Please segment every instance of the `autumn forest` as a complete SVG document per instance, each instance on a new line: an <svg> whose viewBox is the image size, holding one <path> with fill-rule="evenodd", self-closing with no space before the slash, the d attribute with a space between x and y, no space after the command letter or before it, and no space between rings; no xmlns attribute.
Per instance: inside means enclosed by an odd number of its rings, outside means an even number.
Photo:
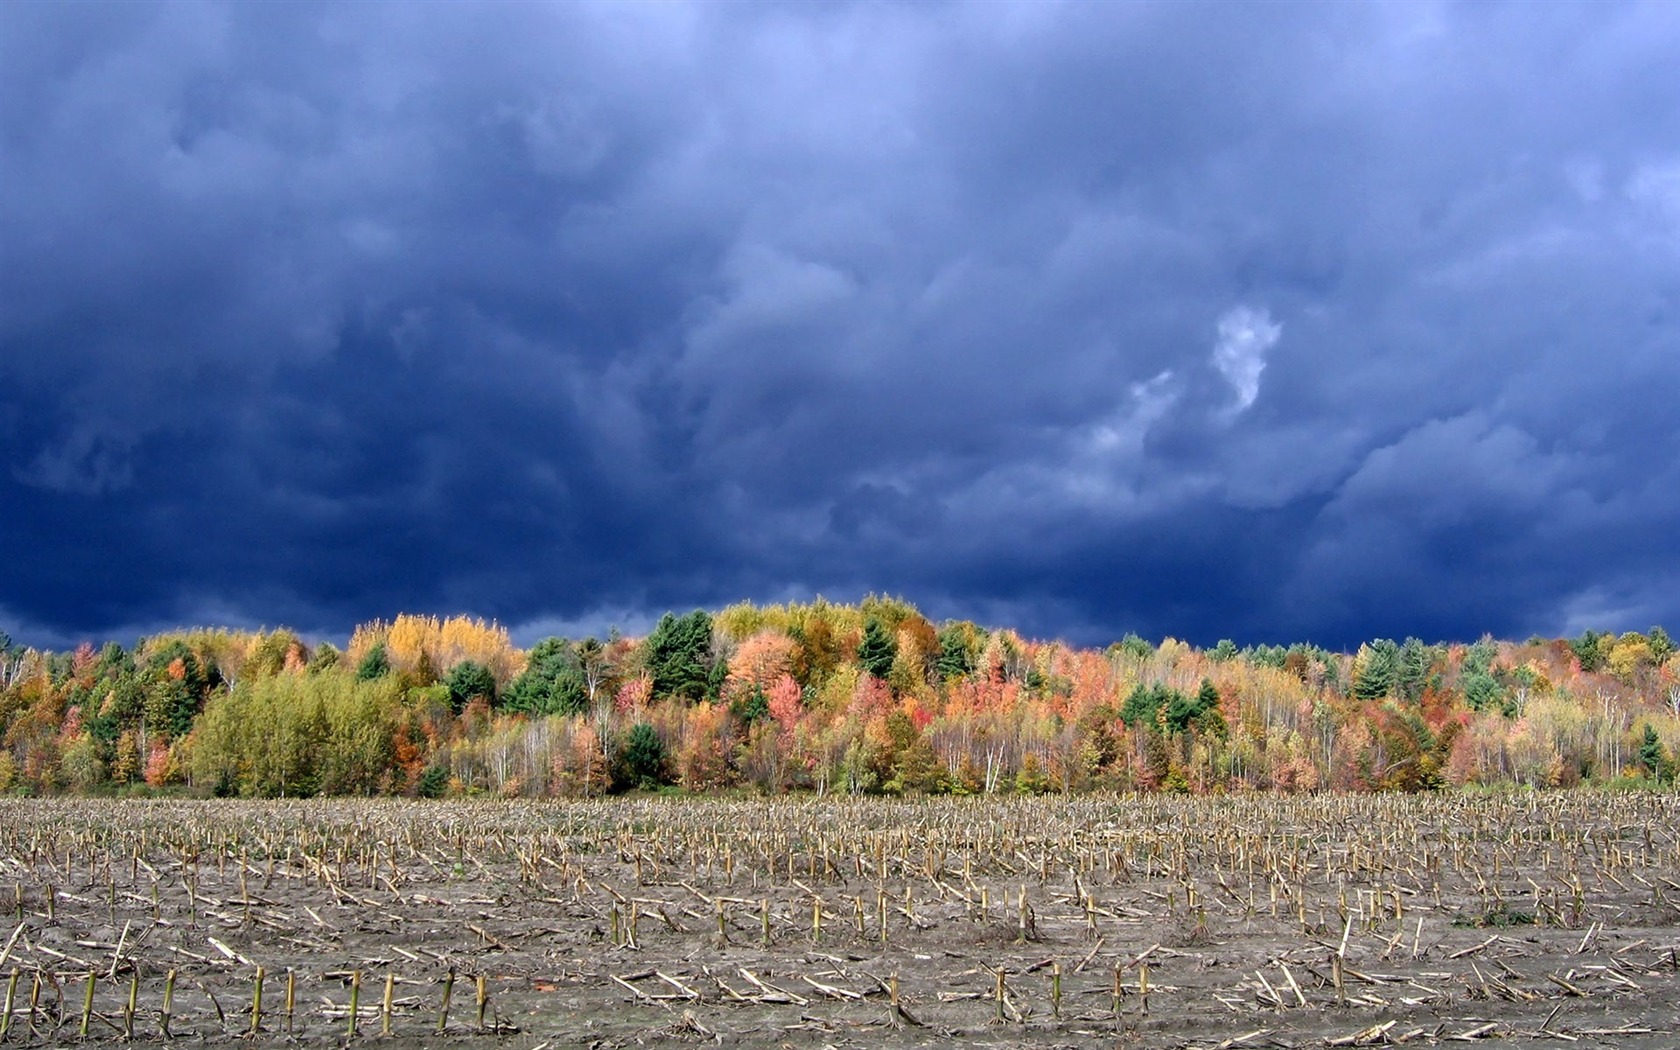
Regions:
<svg viewBox="0 0 1680 1050"><path fill-rule="evenodd" d="M902 599L871 597L854 606L823 601L666 615L645 638L547 638L521 651L502 627L474 619L403 616L358 627L342 648L285 631L186 630L60 653L20 647L0 633L0 791L8 793L289 797L319 795L590 797L626 791L972 794L1079 792L1417 791L1473 787L1673 783L1680 740L1680 655L1666 631L1448 644L1375 639L1346 654L1306 645L1208 648L1128 636L1101 650L1037 641L964 621L935 624Z"/></svg>

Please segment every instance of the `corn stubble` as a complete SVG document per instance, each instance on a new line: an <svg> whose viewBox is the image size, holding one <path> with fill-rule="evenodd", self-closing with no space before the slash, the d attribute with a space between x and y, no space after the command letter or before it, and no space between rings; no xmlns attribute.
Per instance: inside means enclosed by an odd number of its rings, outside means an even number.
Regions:
<svg viewBox="0 0 1680 1050"><path fill-rule="evenodd" d="M1310 1042L1333 1046L1513 1037L1601 1040L1655 1048L1680 1019L1680 803L1672 793L1503 795L941 800L821 799L743 800L621 799L581 803L344 801L236 803L11 800L0 802L0 876L12 925L0 945L0 1044L314 1039L447 1045L519 1034L532 1045L681 1038L772 1046L802 1035L836 1046L951 1038L1005 1046L1090 1040L1238 1047ZM458 975L471 995L451 1014Z"/></svg>

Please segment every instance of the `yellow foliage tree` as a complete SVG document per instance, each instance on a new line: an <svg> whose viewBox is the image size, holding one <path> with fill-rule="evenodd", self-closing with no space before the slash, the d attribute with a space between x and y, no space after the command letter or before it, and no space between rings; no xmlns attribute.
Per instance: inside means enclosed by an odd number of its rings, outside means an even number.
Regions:
<svg viewBox="0 0 1680 1050"><path fill-rule="evenodd" d="M464 616L445 618L401 614L388 624L377 621L357 627L349 641L346 663L355 667L376 644L384 643L391 668L400 673L412 673L424 667L441 676L463 660L471 660L489 669L501 687L525 669L525 655L513 646L506 629L495 623Z"/></svg>
<svg viewBox="0 0 1680 1050"><path fill-rule="evenodd" d="M1655 656L1647 639L1642 635L1630 633L1621 637L1609 651L1606 662L1611 672L1624 681L1631 682L1640 669L1655 665Z"/></svg>

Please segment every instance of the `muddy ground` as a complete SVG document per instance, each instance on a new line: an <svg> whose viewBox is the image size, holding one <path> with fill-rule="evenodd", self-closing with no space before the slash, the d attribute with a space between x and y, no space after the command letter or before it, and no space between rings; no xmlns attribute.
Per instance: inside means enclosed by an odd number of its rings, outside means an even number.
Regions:
<svg viewBox="0 0 1680 1050"><path fill-rule="evenodd" d="M8 1046L109 1042L281 1045L365 1041L396 1047L923 1046L1309 1047L1482 1041L1672 1050L1680 1030L1680 806L1673 795L1570 794L1494 799L1039 800L999 802L721 802L661 799L597 803L205 802L0 801L0 982ZM251 1015L259 967L263 992L254 1035Z"/></svg>

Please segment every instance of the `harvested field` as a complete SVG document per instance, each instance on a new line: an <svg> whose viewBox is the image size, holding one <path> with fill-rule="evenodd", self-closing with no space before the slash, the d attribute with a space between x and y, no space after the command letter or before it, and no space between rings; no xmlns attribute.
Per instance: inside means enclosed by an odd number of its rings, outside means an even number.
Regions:
<svg viewBox="0 0 1680 1050"><path fill-rule="evenodd" d="M749 1047L974 1044L997 1046L1316 1047L1518 1039L1519 1043L1671 1048L1680 1022L1680 795L1577 793L1495 795L889 801L636 799L586 803L344 801L260 802L6 801L0 804L1 1043L18 1046L121 1041L207 1044L254 1032L257 1045L363 1040L391 1046L588 1047L723 1043Z"/></svg>

